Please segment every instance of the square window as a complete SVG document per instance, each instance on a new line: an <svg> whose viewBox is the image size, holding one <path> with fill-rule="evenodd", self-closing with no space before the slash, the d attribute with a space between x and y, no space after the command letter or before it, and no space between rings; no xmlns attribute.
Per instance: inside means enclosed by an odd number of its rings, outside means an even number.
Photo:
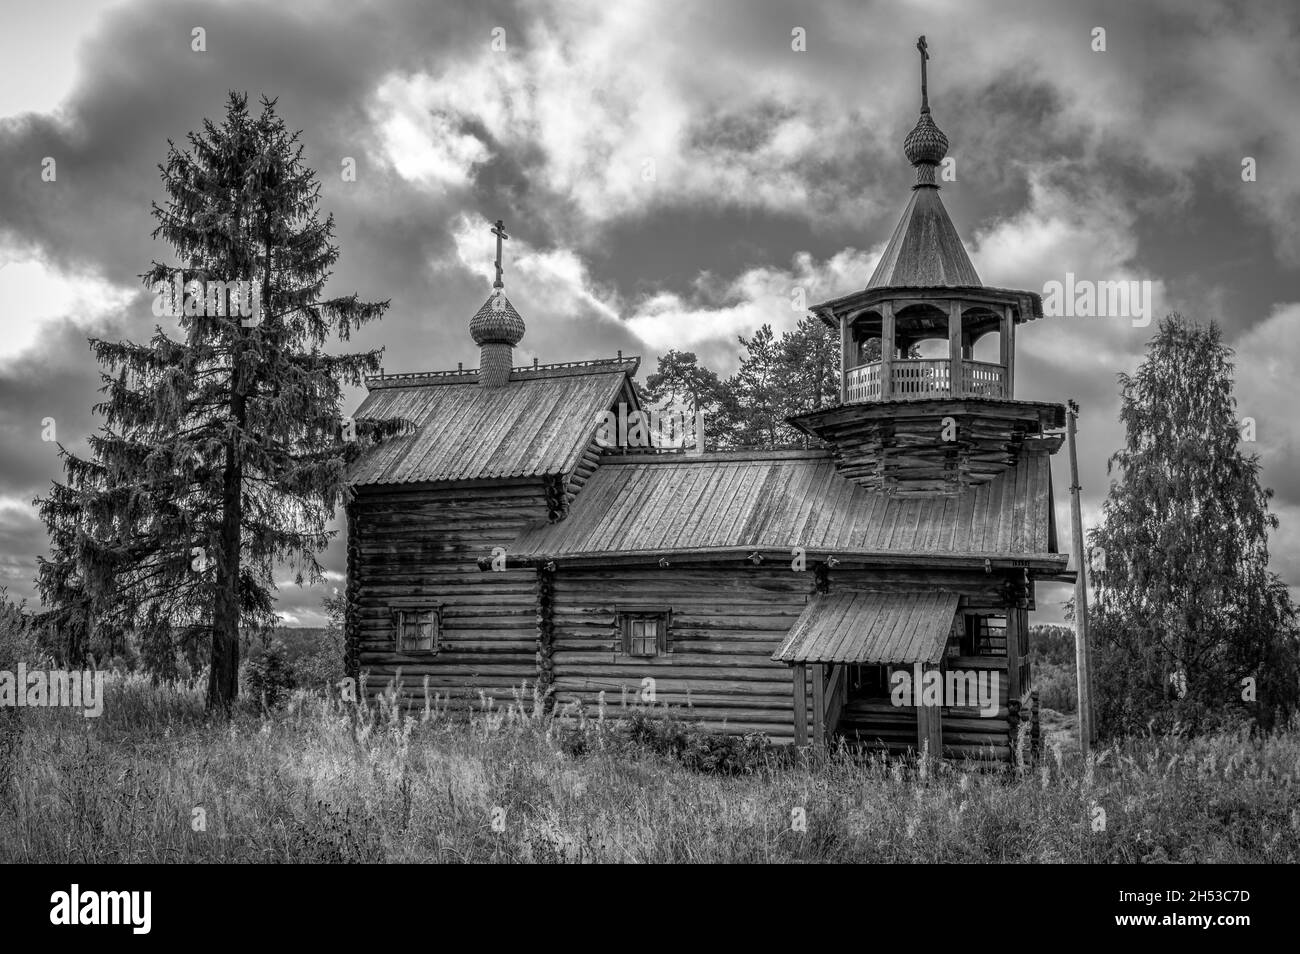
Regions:
<svg viewBox="0 0 1300 954"><path fill-rule="evenodd" d="M651 658L671 651L671 610L666 607L619 607L615 614L621 652L625 655L636 658Z"/></svg>
<svg viewBox="0 0 1300 954"><path fill-rule="evenodd" d="M398 651L413 653L435 653L439 650L440 634L440 611L434 607L427 609L410 609L394 610Z"/></svg>

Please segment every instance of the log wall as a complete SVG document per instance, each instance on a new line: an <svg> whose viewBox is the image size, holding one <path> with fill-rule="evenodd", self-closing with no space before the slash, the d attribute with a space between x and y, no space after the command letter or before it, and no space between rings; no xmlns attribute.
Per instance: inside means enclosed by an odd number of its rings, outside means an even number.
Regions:
<svg viewBox="0 0 1300 954"><path fill-rule="evenodd" d="M349 507L349 602L350 630L360 668L367 673L367 692L379 692L400 673L403 692L423 699L423 678L428 677L430 690L446 698L452 707L478 704L480 691L497 699L507 699L524 681L533 686L538 672L537 571L531 568L481 571L476 561L490 557L495 546L507 548L525 524L547 518L549 489L541 480L433 487L407 491L361 492ZM437 655L398 652L392 609L441 605L441 650Z"/></svg>
<svg viewBox="0 0 1300 954"><path fill-rule="evenodd" d="M691 708L682 715L721 732L763 731L776 738L793 737L793 679L790 667L769 659L808 602L814 575L775 567L755 567L738 560L726 566L621 566L605 568L562 568L555 574L553 618L554 642L554 684L557 706L575 702L594 707L602 690L609 706L638 702L647 678L653 678L656 704ZM624 656L615 622L617 604L654 604L672 607L671 650L649 659Z"/></svg>
<svg viewBox="0 0 1300 954"><path fill-rule="evenodd" d="M505 701L524 683L553 688L556 703L595 706L602 691L609 706L636 702L652 677L657 703L682 708L684 717L716 731L764 732L776 740L794 739L794 689L792 668L770 659L816 589L815 572L793 572L785 562L756 566L738 558L712 564L572 566L481 571L477 564L499 546L507 549L525 524L546 518L555 496L554 486L540 480L361 492L349 508L348 649L373 695L400 675L404 693L420 700L424 682L453 707L478 706L481 693ZM824 574L830 588L948 588L960 594L959 610L1005 611L1005 584L999 576L976 571L836 569ZM984 719L972 710L943 709L943 740L945 755L1009 757L1009 718L1006 658L986 660L1001 671L998 717ZM846 701L838 730L865 743L899 751L916 745L916 711L851 698ZM618 604L654 604L672 607L672 649L648 660L623 655L614 617ZM393 609L441 606L441 651L435 655L397 652ZM804 694L813 725L813 666Z"/></svg>
<svg viewBox="0 0 1300 954"><path fill-rule="evenodd" d="M780 741L794 739L794 692L792 668L770 659L815 591L814 572L793 572L786 563L755 566L738 558L723 563L560 568L553 574L551 617L553 680L557 703L595 706L603 690L607 706L637 703L648 678L653 678L656 702L685 709L683 716L716 731L761 731ZM832 570L828 575L830 587L943 587L961 593L960 609L991 611L1003 609L1004 585L1000 577L976 573L893 570ZM647 659L624 656L614 619L618 604L668 605L672 610L672 651ZM1000 689L1002 705L997 717L983 718L964 710L944 711L953 728L945 731L944 745L956 755L974 754L971 747L1002 746L997 755L1005 755L1007 730L1005 659L989 663L1001 667ZM846 710L841 728L902 748L916 745L916 710L900 710L886 704L883 712ZM813 688L806 684L805 694L812 724Z"/></svg>

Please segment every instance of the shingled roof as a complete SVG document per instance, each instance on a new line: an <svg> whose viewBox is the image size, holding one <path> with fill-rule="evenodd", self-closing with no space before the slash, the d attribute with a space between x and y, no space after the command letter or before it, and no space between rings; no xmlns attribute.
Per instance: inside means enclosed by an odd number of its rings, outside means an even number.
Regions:
<svg viewBox="0 0 1300 954"><path fill-rule="evenodd" d="M639 365L639 358L605 360L513 369L507 385L493 388L480 387L477 371L445 372L369 378L366 383L370 393L353 415L357 418L406 419L417 425L414 433L380 442L350 467L349 478L354 485L401 484L455 480L514 478L571 473L594 436L600 414L615 405Z"/></svg>
<svg viewBox="0 0 1300 954"><path fill-rule="evenodd" d="M939 196L938 187L922 186L914 189L901 217L866 288L981 286L981 281Z"/></svg>
<svg viewBox="0 0 1300 954"><path fill-rule="evenodd" d="M1048 456L1026 452L1015 467L994 480L957 495L903 498L868 490L840 476L829 454L818 452L767 452L763 453L604 458L563 521L526 528L510 549L512 559L532 560L759 550L789 550L794 547L845 554L901 554L1033 558L1063 565L1066 558L1055 553Z"/></svg>

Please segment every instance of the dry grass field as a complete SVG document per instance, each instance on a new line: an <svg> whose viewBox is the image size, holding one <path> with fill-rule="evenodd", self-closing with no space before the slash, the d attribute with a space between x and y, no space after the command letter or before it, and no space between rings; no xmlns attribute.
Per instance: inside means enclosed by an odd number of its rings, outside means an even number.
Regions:
<svg viewBox="0 0 1300 954"><path fill-rule="evenodd" d="M227 721L205 717L201 687L181 684L154 686L139 676L109 676L104 714L96 720L69 709L0 709L0 860L15 862L973 862L1295 862L1300 859L1300 730L1256 739L1241 733L1191 739L1175 735L1105 747L1085 764L1062 732L1049 733L1042 762L1008 773L949 763L929 773L913 761L858 757L844 749L807 757L742 740L719 755L681 724L668 733L618 707L563 720L547 716L530 699L484 700L468 720L437 709L403 711L382 699L359 706L298 689L281 711L263 716L248 704Z"/></svg>

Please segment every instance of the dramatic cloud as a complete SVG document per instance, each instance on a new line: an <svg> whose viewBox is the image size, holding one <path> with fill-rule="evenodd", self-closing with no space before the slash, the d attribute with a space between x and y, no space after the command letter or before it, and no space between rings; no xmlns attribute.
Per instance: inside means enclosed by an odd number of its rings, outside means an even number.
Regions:
<svg viewBox="0 0 1300 954"><path fill-rule="evenodd" d="M667 348L690 348L723 374L736 367L736 336L793 327L799 295L811 303L862 288L907 198L912 179L900 147L918 109L916 35L929 37L933 115L951 139L956 176L942 196L986 283L1037 290L1068 273L1093 281L1150 280L1155 321L1169 310L1220 323L1237 347L1242 412L1258 418L1258 451L1285 523L1273 549L1278 570L1300 581L1300 548L1287 524L1300 509L1295 429L1285 385L1299 348L1294 291L1300 248L1300 135L1286 105L1300 78L1300 14L1292 4L1162 0L1142 5L1095 0L1045 9L1031 0L798 5L770 0L482 3L253 3L54 0L7 16L0 54L11 67L0 100L0 382L0 583L29 596L32 561L44 541L27 502L58 474L54 445L40 441L40 420L55 417L60 439L75 447L92 429L97 372L83 341L88 334L146 340L156 325L137 276L169 250L149 238L166 144L220 115L229 88L275 96L321 178L323 208L335 214L342 257L330 288L392 301L387 318L352 344L386 347L388 369L428 370L478 361L465 326L488 293L493 249L486 222L507 219L506 291L528 322L519 360L563 361L622 352L643 355L643 374ZM1080 452L1086 519L1092 523L1107 485L1105 460L1121 443L1115 373L1135 368L1151 330L1117 319L1047 318L1018 330L1017 395L1081 403ZM280 594L286 618L318 623L321 594L287 585ZM191 49L194 28L206 30L206 52ZM324 558L336 575L343 563L336 546ZM54 182L41 178L47 156L58 168ZM1255 182L1242 179L1245 159L1255 163ZM1094 50L1096 28L1105 29L1105 52ZM353 160L356 181L339 174Z"/></svg>

